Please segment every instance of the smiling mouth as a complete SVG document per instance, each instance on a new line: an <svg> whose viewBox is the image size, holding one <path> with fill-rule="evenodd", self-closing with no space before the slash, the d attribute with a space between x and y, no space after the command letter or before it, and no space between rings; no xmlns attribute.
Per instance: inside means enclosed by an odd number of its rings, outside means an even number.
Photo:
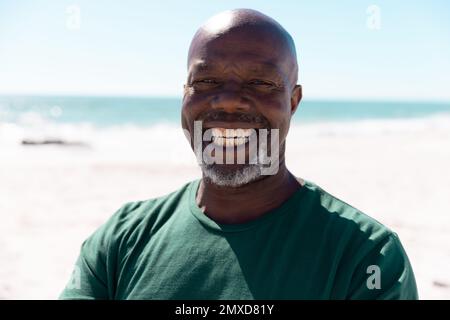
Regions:
<svg viewBox="0 0 450 320"><path fill-rule="evenodd" d="M213 143L219 146L226 147L236 147L244 145L249 142L250 137L257 134L255 129L237 129L215 128L211 128L211 139Z"/></svg>

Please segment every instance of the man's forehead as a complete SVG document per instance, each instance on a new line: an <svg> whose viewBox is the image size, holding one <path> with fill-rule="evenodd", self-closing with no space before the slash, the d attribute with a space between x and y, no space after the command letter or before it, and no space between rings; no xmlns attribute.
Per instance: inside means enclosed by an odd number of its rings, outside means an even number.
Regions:
<svg viewBox="0 0 450 320"><path fill-rule="evenodd" d="M244 68L249 71L258 72L264 72L279 73L281 72L279 64L272 60L260 60L250 57L243 57L240 59L232 59L224 57L217 57L213 59L208 58L202 59L193 59L189 67L189 71L194 72L204 72L213 71L231 68Z"/></svg>
<svg viewBox="0 0 450 320"><path fill-rule="evenodd" d="M235 11L231 14L220 14L198 30L193 39L189 48L187 64L189 74L220 69L224 72L227 68L234 67L240 71L251 71L255 73L274 74L283 78L288 77L289 81L296 82L298 69L295 48L292 38L275 20L258 12L244 9ZM220 25L219 29L210 27ZM222 23L222 18L226 20L226 24Z"/></svg>

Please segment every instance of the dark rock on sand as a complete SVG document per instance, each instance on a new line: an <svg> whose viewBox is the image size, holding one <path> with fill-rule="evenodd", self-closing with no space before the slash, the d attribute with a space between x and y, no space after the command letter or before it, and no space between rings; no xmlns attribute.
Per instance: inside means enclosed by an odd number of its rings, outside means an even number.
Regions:
<svg viewBox="0 0 450 320"><path fill-rule="evenodd" d="M67 141L59 139L47 139L39 140L27 139L23 139L21 142L22 145L29 146L51 145L72 146L87 146L84 142Z"/></svg>

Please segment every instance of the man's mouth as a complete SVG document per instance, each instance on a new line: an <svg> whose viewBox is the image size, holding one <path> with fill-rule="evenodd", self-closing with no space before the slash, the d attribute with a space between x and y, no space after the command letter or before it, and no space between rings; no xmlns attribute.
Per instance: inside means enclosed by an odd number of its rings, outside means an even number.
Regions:
<svg viewBox="0 0 450 320"><path fill-rule="evenodd" d="M247 144L249 140L251 135L256 133L254 129L238 129L216 128L211 128L211 138L214 143L219 146L228 147L236 147Z"/></svg>

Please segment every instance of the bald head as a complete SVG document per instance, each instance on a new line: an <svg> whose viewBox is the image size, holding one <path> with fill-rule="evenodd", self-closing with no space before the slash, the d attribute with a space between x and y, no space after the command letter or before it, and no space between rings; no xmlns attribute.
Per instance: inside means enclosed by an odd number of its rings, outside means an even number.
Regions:
<svg viewBox="0 0 450 320"><path fill-rule="evenodd" d="M221 41L227 43L219 47L223 51L232 50L238 50L249 55L265 55L268 61L276 63L281 67L289 70L288 75L291 84L295 84L297 80L298 69L295 45L293 40L289 33L276 21L270 17L252 9L236 9L223 12L214 16L198 29L191 42L188 55L188 69L195 60L204 60L208 58L208 54L212 53L220 55L217 49L214 51L214 44Z"/></svg>
<svg viewBox="0 0 450 320"><path fill-rule="evenodd" d="M297 84L297 63L294 43L291 37L281 25L271 18L257 11L246 9L238 9L221 13L208 20L196 33L191 43L188 58L188 75L184 89L182 113L182 126L192 136L199 132L194 123L203 123L205 128L215 128L221 132L228 129L254 129L275 130L270 143L271 164L279 163L284 167L284 158L285 142L292 116L296 110L302 96L301 86ZM237 186L261 179L262 171L261 164L238 164L231 166L216 163L202 168L204 176L219 185ZM246 159L250 159L250 146L245 147ZM280 148L271 149L276 140ZM191 146L195 149L193 140L190 139ZM228 147L231 140L226 140Z"/></svg>

